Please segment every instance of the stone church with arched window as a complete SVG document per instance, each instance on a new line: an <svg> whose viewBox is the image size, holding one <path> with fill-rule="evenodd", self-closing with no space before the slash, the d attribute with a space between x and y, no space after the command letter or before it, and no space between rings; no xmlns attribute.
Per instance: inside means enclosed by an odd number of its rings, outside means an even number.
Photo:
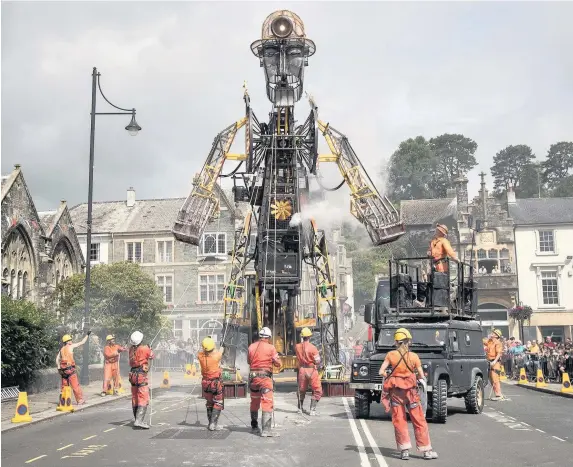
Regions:
<svg viewBox="0 0 573 467"><path fill-rule="evenodd" d="M40 304L53 291L60 281L74 274L83 272L85 263L72 221L65 201L62 201L57 210L46 212L37 212L36 208L23 176L20 166L16 165L14 171L1 179L1 193L2 197L1 212L2 235L1 239L2 271L2 294L6 294L15 299L25 299Z"/></svg>

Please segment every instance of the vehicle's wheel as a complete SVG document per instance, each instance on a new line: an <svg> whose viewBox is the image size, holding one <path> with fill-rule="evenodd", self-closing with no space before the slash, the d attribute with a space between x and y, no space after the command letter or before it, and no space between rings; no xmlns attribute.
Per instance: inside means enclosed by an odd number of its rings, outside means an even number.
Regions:
<svg viewBox="0 0 573 467"><path fill-rule="evenodd" d="M447 381L443 379L437 380L437 385L433 388L432 397L432 421L435 423L445 423L447 418Z"/></svg>
<svg viewBox="0 0 573 467"><path fill-rule="evenodd" d="M478 414L482 413L484 405L484 384L483 380L481 376L476 376L474 383L472 387L465 397L465 405L468 413L473 414Z"/></svg>
<svg viewBox="0 0 573 467"><path fill-rule="evenodd" d="M355 410L356 418L360 419L361 418L365 419L369 418L370 412L370 399L368 391L355 391Z"/></svg>

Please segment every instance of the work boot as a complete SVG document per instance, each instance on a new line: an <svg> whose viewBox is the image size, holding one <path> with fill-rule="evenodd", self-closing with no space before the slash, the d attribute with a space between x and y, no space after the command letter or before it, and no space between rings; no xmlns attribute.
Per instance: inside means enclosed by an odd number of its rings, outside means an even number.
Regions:
<svg viewBox="0 0 573 467"><path fill-rule="evenodd" d="M213 409L212 414L208 428L211 431L219 431L223 428L218 427L218 421L221 411L222 410L217 409Z"/></svg>
<svg viewBox="0 0 573 467"><path fill-rule="evenodd" d="M212 417L213 409L214 408L211 407L207 408L208 424L208 426L210 426Z"/></svg>
<svg viewBox="0 0 573 467"><path fill-rule="evenodd" d="M147 406L138 406L136 416L136 420L134 424L134 428L135 427L143 429L149 429L150 427L149 425L144 422L145 417L147 409Z"/></svg>
<svg viewBox="0 0 573 467"><path fill-rule="evenodd" d="M253 432L259 431L257 430L259 429L258 422L258 411L251 411L251 427Z"/></svg>
<svg viewBox="0 0 573 467"><path fill-rule="evenodd" d="M104 391L103 391L100 393L101 397L105 397L106 396L106 392Z"/></svg>
<svg viewBox="0 0 573 467"><path fill-rule="evenodd" d="M502 399L502 396L498 396L496 395L492 397L489 399L492 401L498 401Z"/></svg>
<svg viewBox="0 0 573 467"><path fill-rule="evenodd" d="M409 460L409 450L406 449L401 451L401 460Z"/></svg>
<svg viewBox="0 0 573 467"><path fill-rule="evenodd" d="M313 399L311 401L309 416L315 416L317 415L316 408L318 401Z"/></svg>
<svg viewBox="0 0 573 467"><path fill-rule="evenodd" d="M432 451L428 451L424 452L423 459L428 460L436 459L438 458L438 454L435 452L431 450Z"/></svg>
<svg viewBox="0 0 573 467"><path fill-rule="evenodd" d="M276 437L280 436L279 434L274 432L271 430L272 416L272 412L262 412L262 426L261 437Z"/></svg>
<svg viewBox="0 0 573 467"><path fill-rule="evenodd" d="M300 397L299 400L298 410L298 414L303 414L304 397Z"/></svg>
<svg viewBox="0 0 573 467"><path fill-rule="evenodd" d="M138 407L136 406L132 406L133 413L134 419L138 418L136 416Z"/></svg>

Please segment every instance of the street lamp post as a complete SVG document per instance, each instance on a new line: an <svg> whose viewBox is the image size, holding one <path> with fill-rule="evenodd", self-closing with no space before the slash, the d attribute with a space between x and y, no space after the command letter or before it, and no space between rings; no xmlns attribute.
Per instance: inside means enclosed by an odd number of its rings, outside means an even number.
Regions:
<svg viewBox="0 0 573 467"><path fill-rule="evenodd" d="M131 136L135 136L142 129L137 123L135 117L136 111L134 108L130 110L121 108L113 104L106 98L101 89L100 80L100 74L94 66L92 76L92 88L91 115L89 168L88 195L88 206L86 230L87 230L86 249L86 267L84 329L86 332L90 330L90 304L91 282L91 248L92 226L93 183L94 152L95 134L95 123L96 115L122 115L131 114L132 117L130 122L125 128ZM80 383L83 385L88 385L90 381L89 376L89 363L90 359L89 338L83 346L83 359ZM113 107L121 112L96 113L96 98L98 89L104 100Z"/></svg>

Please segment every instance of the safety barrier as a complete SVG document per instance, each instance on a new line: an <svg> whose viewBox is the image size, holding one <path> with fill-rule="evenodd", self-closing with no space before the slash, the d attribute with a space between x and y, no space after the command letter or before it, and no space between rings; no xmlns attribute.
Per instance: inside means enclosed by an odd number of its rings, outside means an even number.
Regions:
<svg viewBox="0 0 573 467"><path fill-rule="evenodd" d="M573 379L573 356L570 356L566 359L556 355L550 356L537 356L528 354L506 355L502 359L505 372L508 378L518 381L520 376L521 369L524 369L526 377L529 382L535 383L538 378L538 370L540 371L545 382L562 384L564 373L569 375L569 379Z"/></svg>
<svg viewBox="0 0 573 467"><path fill-rule="evenodd" d="M154 349L153 351L155 355L153 362L153 366L154 370L163 371L180 372L184 372L187 365L191 365L195 363L195 358L193 354L186 351L177 351L175 352L167 350L157 349L159 350Z"/></svg>
<svg viewBox="0 0 573 467"><path fill-rule="evenodd" d="M17 399L18 399L20 391L19 390L17 386L12 386L14 387L9 387L1 388L1 402Z"/></svg>

